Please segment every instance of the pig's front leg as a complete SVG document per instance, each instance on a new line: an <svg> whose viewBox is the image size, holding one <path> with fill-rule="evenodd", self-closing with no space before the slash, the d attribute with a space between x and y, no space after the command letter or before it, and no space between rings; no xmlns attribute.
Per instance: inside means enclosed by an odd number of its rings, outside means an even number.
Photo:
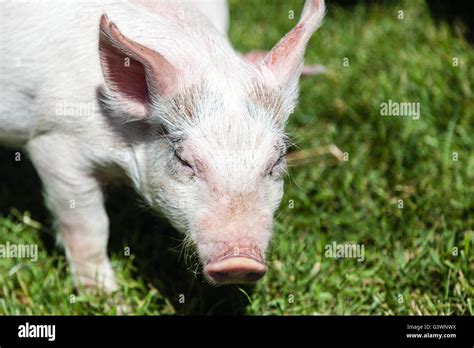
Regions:
<svg viewBox="0 0 474 348"><path fill-rule="evenodd" d="M60 234L59 240L63 243L72 271L75 284L80 287L91 288L99 287L108 292L117 290L114 273L107 255L107 246L109 231L109 221L104 206L101 188L97 180L93 177L91 165L80 151L81 143L70 138L58 135L42 135L31 140L28 144L29 153L43 183L45 198L46 202L56 219Z"/></svg>

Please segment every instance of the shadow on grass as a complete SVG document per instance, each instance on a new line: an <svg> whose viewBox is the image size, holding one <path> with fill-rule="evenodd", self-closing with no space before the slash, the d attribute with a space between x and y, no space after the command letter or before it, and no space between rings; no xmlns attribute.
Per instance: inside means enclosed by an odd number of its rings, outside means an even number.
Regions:
<svg viewBox="0 0 474 348"><path fill-rule="evenodd" d="M182 315L193 314L197 315L222 314L238 315L243 314L248 301L236 286L213 287L204 282L201 275L195 275L180 252L182 236L168 224L164 218L158 218L139 205L139 199L133 190L129 188L110 186L105 189L106 205L110 220L110 230L109 253L119 256L124 254L124 248L129 247L131 253L135 255L134 266L136 273L133 277L139 277L156 289L172 303L177 313ZM41 191L41 182L31 163L26 157L25 153L21 152L21 162L15 162L15 153L20 150L0 148L0 214L7 215L13 207L22 212L29 211L33 219L42 223L41 238L50 254L55 250L55 239L52 230L52 219L43 202ZM242 287L247 293L252 294L253 287ZM180 295L185 295L185 303L180 303Z"/></svg>

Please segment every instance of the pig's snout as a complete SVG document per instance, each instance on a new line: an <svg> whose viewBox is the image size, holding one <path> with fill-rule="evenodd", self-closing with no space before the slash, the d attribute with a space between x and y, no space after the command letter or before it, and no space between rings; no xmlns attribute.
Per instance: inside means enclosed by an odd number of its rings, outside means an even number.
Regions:
<svg viewBox="0 0 474 348"><path fill-rule="evenodd" d="M205 267L205 273L211 282L217 284L231 284L255 282L264 276L266 272L266 266L263 264L252 259L244 257L233 257L214 263L210 264Z"/></svg>
<svg viewBox="0 0 474 348"><path fill-rule="evenodd" d="M234 248L233 250L216 259L210 261L204 268L204 274L210 282L217 285L247 283L255 282L264 276L267 270L259 251L254 249L253 247L249 253L245 249L239 252L238 248Z"/></svg>

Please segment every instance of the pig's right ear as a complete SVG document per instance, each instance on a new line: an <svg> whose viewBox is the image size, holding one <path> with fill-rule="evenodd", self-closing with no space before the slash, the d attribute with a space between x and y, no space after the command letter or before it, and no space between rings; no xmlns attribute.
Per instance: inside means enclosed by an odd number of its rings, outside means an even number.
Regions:
<svg viewBox="0 0 474 348"><path fill-rule="evenodd" d="M306 46L314 31L320 27L323 18L325 14L325 7L324 0L306 0L304 8L299 22L287 35L280 40L277 44L263 59L264 64L274 75L278 83L284 85L293 82L299 78L303 65L304 54Z"/></svg>
<svg viewBox="0 0 474 348"><path fill-rule="evenodd" d="M149 115L149 109L152 102L159 98L168 98L175 93L177 71L168 60L158 53L125 37L118 29L115 24L109 21L106 15L102 15L100 22L99 49L102 71L108 90L106 101L110 108L119 108L121 112L126 114L129 120L146 120Z"/></svg>

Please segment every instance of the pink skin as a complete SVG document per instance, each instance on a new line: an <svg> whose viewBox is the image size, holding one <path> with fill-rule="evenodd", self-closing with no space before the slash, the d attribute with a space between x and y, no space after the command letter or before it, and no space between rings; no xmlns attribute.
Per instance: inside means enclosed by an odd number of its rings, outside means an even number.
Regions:
<svg viewBox="0 0 474 348"><path fill-rule="evenodd" d="M248 62L256 65L260 64L268 54L268 51L251 51L246 53L242 57ZM326 68L322 65L305 65L302 70L301 75L303 77L314 76L325 72Z"/></svg>

